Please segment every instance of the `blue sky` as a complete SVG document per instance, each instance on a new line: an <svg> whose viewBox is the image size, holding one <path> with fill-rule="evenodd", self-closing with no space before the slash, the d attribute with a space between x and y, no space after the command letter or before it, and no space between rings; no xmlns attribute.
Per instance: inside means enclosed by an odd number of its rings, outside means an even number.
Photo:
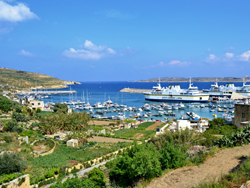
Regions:
<svg viewBox="0 0 250 188"><path fill-rule="evenodd" d="M170 0L166 1L130 0L93 0L89 1L77 0L68 1L62 0L45 1L41 0L26 0L22 1L10 0L0 0L0 66L15 69L46 74L67 80L86 81L129 81L159 77L199 77L203 76L210 77L219 77L234 76L241 77L249 75L250 65L250 1L246 0L237 1L227 0Z"/></svg>

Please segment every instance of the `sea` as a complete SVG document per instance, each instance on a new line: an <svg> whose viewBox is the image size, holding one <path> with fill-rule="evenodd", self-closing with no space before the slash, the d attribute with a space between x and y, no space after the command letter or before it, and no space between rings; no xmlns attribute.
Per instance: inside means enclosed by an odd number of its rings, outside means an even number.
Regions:
<svg viewBox="0 0 250 188"><path fill-rule="evenodd" d="M80 81L81 85L71 85L67 88L56 90L74 90L78 93L71 95L64 95L66 96L59 95L55 95L50 98L46 98L40 99L46 102L64 102L74 100L85 100L87 103L87 98L91 106L98 102L103 103L109 99L116 103L126 105L129 107L133 107L138 108L147 103L151 105L154 104L159 105L163 102L157 102L145 101L143 94L139 93L123 93L119 92L121 89L126 88L147 89L151 89L158 84L154 82L133 82L115 81L110 82L81 82ZM199 107L199 103L193 103L193 105L198 107L189 107L190 103L184 103L185 106L188 106L183 110L171 110L176 114L174 118L180 118L187 114L185 112L193 112L201 117L210 119L210 120L214 118L214 114L216 114L216 117L223 117L224 112L217 112L217 108L214 112L210 112L210 110L208 107L202 108ZM189 86L189 82L175 82L177 83L169 82L162 82L161 85L163 87L167 87L170 85L179 85L183 89L187 89ZM199 90L205 89L209 89L214 82L193 82L193 86L197 86ZM156 120L172 119L172 116L163 116L152 117L151 115L148 119L154 118ZM118 115L118 112L113 112L104 114L103 116L109 117ZM128 111L130 112L124 112L125 117L130 117L134 115L134 112ZM235 86L242 86L242 82L234 82ZM151 113L154 114L159 113L156 111L151 109ZM233 104L220 104L218 105L225 106L223 105L230 106ZM226 83L222 82L217 85L225 85ZM139 112L142 114L147 112ZM167 104L173 104L172 102Z"/></svg>

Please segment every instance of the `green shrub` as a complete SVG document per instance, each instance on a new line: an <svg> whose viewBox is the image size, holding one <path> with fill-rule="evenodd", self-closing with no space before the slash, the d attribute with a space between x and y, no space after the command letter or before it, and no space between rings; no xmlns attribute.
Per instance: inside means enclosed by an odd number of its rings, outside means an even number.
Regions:
<svg viewBox="0 0 250 188"><path fill-rule="evenodd" d="M14 132L21 133L23 129L20 127L19 128L16 120L9 120L7 124L6 123L6 127L5 127L7 132Z"/></svg>
<svg viewBox="0 0 250 188"><path fill-rule="evenodd" d="M103 172L99 169L97 168L95 168L91 170L88 175L88 179L93 182L95 182L96 186L103 187L105 186L105 176Z"/></svg>
<svg viewBox="0 0 250 188"><path fill-rule="evenodd" d="M151 144L146 143L146 144L137 145L137 143L133 143L136 144L124 154L122 158L117 158L114 164L109 173L111 182L115 182L116 183L120 186L132 186L134 182L138 181L141 178L148 180L161 175L162 173L160 160L159 162L160 155L159 152L157 152L155 147Z"/></svg>
<svg viewBox="0 0 250 188"><path fill-rule="evenodd" d="M226 125L225 122L226 121L222 118L220 117L218 118L214 118L209 124L209 128L213 129L217 129L218 128Z"/></svg>
<svg viewBox="0 0 250 188"><path fill-rule="evenodd" d="M187 156L187 155L183 154L185 153L185 149L184 151L179 150L182 148L178 146L176 146L172 143L174 142L166 142L165 140L165 144L163 148L159 151L161 154L160 161L163 169L169 169L167 168L174 169L181 167L185 165L185 160Z"/></svg>
<svg viewBox="0 0 250 188"><path fill-rule="evenodd" d="M14 120L15 118L17 122L25 122L29 120L29 118L25 117L25 115L21 113L13 112L12 117Z"/></svg>
<svg viewBox="0 0 250 188"><path fill-rule="evenodd" d="M56 103L53 109L54 111L54 112L58 113L62 113L66 114L68 111L68 109L67 104Z"/></svg>
<svg viewBox="0 0 250 188"><path fill-rule="evenodd" d="M0 173L2 174L10 174L16 172L20 172L24 171L27 167L27 163L18 155L20 154L14 153L6 153L6 152L2 155L0 155Z"/></svg>

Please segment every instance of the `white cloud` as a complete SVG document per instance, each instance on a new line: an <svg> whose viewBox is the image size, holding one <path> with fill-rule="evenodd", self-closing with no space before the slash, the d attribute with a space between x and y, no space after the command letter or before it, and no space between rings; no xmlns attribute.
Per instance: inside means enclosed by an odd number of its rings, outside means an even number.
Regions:
<svg viewBox="0 0 250 188"><path fill-rule="evenodd" d="M174 66L185 66L191 64L191 63L186 61L182 62L178 60L173 60L168 63L164 63L163 61L155 65L151 65L152 68L159 67ZM145 66L144 68L146 68Z"/></svg>
<svg viewBox="0 0 250 188"><path fill-rule="evenodd" d="M234 54L232 53L226 53L225 56L227 58L233 58Z"/></svg>
<svg viewBox="0 0 250 188"><path fill-rule="evenodd" d="M241 59L240 60L244 61L248 61L250 58L250 50L246 52L245 52L239 56L237 56Z"/></svg>
<svg viewBox="0 0 250 188"><path fill-rule="evenodd" d="M83 49L76 50L73 48L68 49L70 50L66 50L61 54L64 56L70 58L85 60L98 60L102 58L110 56L116 54L116 51L106 46L98 46L94 44L90 41L86 40L83 46Z"/></svg>
<svg viewBox="0 0 250 188"><path fill-rule="evenodd" d="M25 21L23 20L38 18L38 17L35 13L31 12L29 7L28 7L22 3L17 3L17 5L11 5L5 2L0 0L0 20L8 21L12 22Z"/></svg>
<svg viewBox="0 0 250 188"><path fill-rule="evenodd" d="M213 54L210 54L208 59L211 60L215 60L216 58L217 57Z"/></svg>
<svg viewBox="0 0 250 188"><path fill-rule="evenodd" d="M182 66L190 64L191 63L186 61L182 62L178 60L173 60L168 63L170 65L175 65Z"/></svg>
<svg viewBox="0 0 250 188"><path fill-rule="evenodd" d="M231 63L236 62L250 62L250 50L245 52L240 55L236 55L233 53L229 53L227 52L226 54L219 56L215 56L214 54L210 54L208 58L205 61L210 63L221 62Z"/></svg>
<svg viewBox="0 0 250 188"><path fill-rule="evenodd" d="M19 55L28 57L32 57L36 55L34 54L33 54L28 51L26 51L22 49L18 54Z"/></svg>

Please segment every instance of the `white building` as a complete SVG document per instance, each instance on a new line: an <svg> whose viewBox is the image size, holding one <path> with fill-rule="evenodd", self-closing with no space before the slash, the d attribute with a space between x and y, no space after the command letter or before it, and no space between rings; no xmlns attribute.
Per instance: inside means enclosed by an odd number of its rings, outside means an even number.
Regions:
<svg viewBox="0 0 250 188"><path fill-rule="evenodd" d="M177 130L181 130L179 129L185 130L186 128L191 129L190 121L188 120L177 120L177 127L176 125L177 129Z"/></svg>
<svg viewBox="0 0 250 188"><path fill-rule="evenodd" d="M29 107L34 110L41 109L43 112L44 108L44 102L43 101L35 100L30 100L29 103Z"/></svg>

